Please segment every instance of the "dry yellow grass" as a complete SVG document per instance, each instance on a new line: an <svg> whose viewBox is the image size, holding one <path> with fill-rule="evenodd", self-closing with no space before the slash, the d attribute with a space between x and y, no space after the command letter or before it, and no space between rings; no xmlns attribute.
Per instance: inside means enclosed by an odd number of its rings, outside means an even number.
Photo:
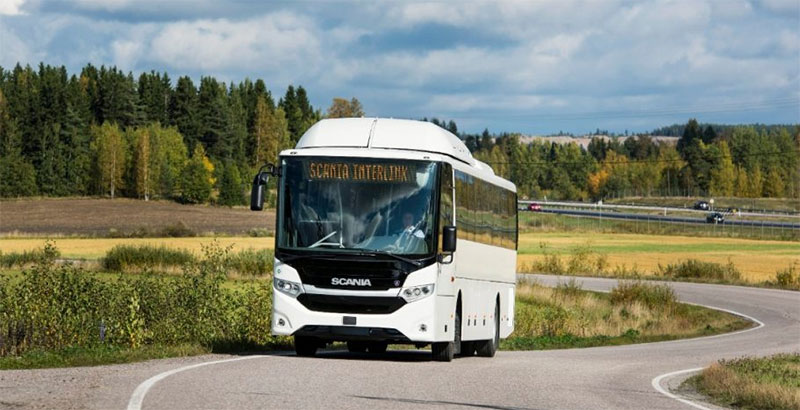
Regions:
<svg viewBox="0 0 800 410"><path fill-rule="evenodd" d="M219 238L199 237L184 238L97 238L83 239L69 238L53 239L63 258L96 259L102 258L113 247L120 244L135 245L149 244L158 246L163 245L171 248L186 249L197 254L201 252L202 246L207 245L216 240L222 247L233 246L233 250L237 251L250 248L257 249L272 249L274 245L274 238L268 237L264 238L248 237L223 237ZM28 251L43 247L45 239L15 238L17 239L0 239L0 250L4 253Z"/></svg>
<svg viewBox="0 0 800 410"><path fill-rule="evenodd" d="M532 262L543 260L545 253L568 256L575 253L576 247L607 256L609 271L621 265L629 269L636 267L641 272L653 274L660 265L672 264L689 259L726 264L730 261L742 272L742 279L752 282L760 282L774 279L776 271L800 263L800 243L796 242L755 240L730 238L710 238L630 234L609 234L599 233L577 234L553 233L531 233L520 236L518 267L529 266ZM542 243L546 244L545 250L540 247Z"/></svg>
<svg viewBox="0 0 800 410"><path fill-rule="evenodd" d="M617 336L632 330L645 337L668 335L683 337L697 335L702 328L726 329L739 320L733 316L716 312L705 314L700 313L698 308L686 308L674 302L654 308L648 307L644 302L639 300L623 304L614 304L607 296L581 291L577 288L565 290L520 282L517 287L516 321L514 335L519 337L554 336L569 334L581 337L608 336ZM646 288L655 288L653 284L644 284Z"/></svg>
<svg viewBox="0 0 800 410"><path fill-rule="evenodd" d="M703 370L700 386L703 391L724 404L730 405L735 404L742 407L754 409L800 409L800 389L788 385L783 385L759 380L737 372L724 364L716 363Z"/></svg>
<svg viewBox="0 0 800 410"><path fill-rule="evenodd" d="M617 267L634 268L644 273L653 274L659 266L690 259L727 264L730 260L742 273L742 279L753 283L774 279L775 272L796 264L800 265L800 242L771 241L725 238L707 238L632 234L576 233L529 233L520 235L518 267L521 268L544 258L544 253L564 255L565 259L580 247L607 257L607 270L612 271ZM209 244L215 239L207 237L187 238L56 238L55 243L65 258L98 259L114 246L120 244L144 244L163 245L173 248L184 248L196 253L200 252L202 244ZM222 246L234 245L234 250L250 248L259 249L271 249L274 245L274 238L232 237L222 237L216 239ZM0 238L0 250L4 253L28 251L41 247L45 240L30 238ZM547 245L544 251L539 245L543 243Z"/></svg>

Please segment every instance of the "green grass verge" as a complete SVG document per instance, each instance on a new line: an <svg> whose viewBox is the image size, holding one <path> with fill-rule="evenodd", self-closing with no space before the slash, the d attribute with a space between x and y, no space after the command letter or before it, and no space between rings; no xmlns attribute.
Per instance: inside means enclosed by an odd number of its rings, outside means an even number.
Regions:
<svg viewBox="0 0 800 410"><path fill-rule="evenodd" d="M36 349L27 351L21 355L0 357L0 370L21 369L31 369L90 366L127 363L155 359L190 356L210 353L211 349L195 344L182 344L180 345L148 345L135 349L117 346L70 347L56 350L48 350Z"/></svg>

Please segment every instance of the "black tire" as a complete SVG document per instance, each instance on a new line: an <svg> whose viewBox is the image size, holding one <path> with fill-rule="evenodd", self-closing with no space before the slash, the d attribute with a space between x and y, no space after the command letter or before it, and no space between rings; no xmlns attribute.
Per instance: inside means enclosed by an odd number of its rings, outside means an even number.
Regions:
<svg viewBox="0 0 800 410"><path fill-rule="evenodd" d="M439 342L431 344L432 350L432 358L436 361L450 362L456 355L460 354L461 346L461 300L459 296L456 308L454 319L454 342Z"/></svg>
<svg viewBox="0 0 800 410"><path fill-rule="evenodd" d="M461 347L459 355L461 357L470 357L474 355L476 350L477 342L473 341L461 341Z"/></svg>
<svg viewBox="0 0 800 410"><path fill-rule="evenodd" d="M462 326L461 303L461 299L459 298L454 318L454 338L453 347L454 355L461 355L462 345L461 339L462 331Z"/></svg>
<svg viewBox="0 0 800 410"><path fill-rule="evenodd" d="M386 352L388 347L388 343L384 342L372 342L368 344L368 348L367 349L369 353L374 354L382 354Z"/></svg>
<svg viewBox="0 0 800 410"><path fill-rule="evenodd" d="M295 349L297 356L306 357L314 357L319 346L319 341L313 337L299 336L294 336L294 343Z"/></svg>
<svg viewBox="0 0 800 410"><path fill-rule="evenodd" d="M366 352L368 347L368 343L367 342L357 341L348 341L347 344L348 351L352 353L364 353Z"/></svg>
<svg viewBox="0 0 800 410"><path fill-rule="evenodd" d="M434 361L449 362L453 360L454 356L454 342L438 342L431 345L432 357Z"/></svg>
<svg viewBox="0 0 800 410"><path fill-rule="evenodd" d="M495 321L495 330L493 338L489 340L477 342L476 345L477 355L481 357L494 357L496 353L499 343L500 322L499 313L499 303L497 303L495 309L494 317Z"/></svg>

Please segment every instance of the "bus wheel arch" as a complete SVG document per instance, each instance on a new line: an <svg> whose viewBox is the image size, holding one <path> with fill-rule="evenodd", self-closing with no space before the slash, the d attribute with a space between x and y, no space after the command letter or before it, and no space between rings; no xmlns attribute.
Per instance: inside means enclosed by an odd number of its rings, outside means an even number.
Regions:
<svg viewBox="0 0 800 410"><path fill-rule="evenodd" d="M483 357L494 357L499 346L500 335L500 295L498 294L495 300L494 315L494 325L495 331L492 339L476 342L477 355Z"/></svg>

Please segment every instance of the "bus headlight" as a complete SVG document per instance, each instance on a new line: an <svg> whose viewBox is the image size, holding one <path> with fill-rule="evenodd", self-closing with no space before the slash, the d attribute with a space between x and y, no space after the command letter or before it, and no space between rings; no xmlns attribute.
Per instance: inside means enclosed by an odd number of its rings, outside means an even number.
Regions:
<svg viewBox="0 0 800 410"><path fill-rule="evenodd" d="M303 289L301 285L297 283L285 280L274 278L274 288L282 292L291 296L296 296L303 292Z"/></svg>
<svg viewBox="0 0 800 410"><path fill-rule="evenodd" d="M434 284L429 284L406 288L401 291L400 296L407 302L412 302L426 297L432 294L434 289Z"/></svg>

